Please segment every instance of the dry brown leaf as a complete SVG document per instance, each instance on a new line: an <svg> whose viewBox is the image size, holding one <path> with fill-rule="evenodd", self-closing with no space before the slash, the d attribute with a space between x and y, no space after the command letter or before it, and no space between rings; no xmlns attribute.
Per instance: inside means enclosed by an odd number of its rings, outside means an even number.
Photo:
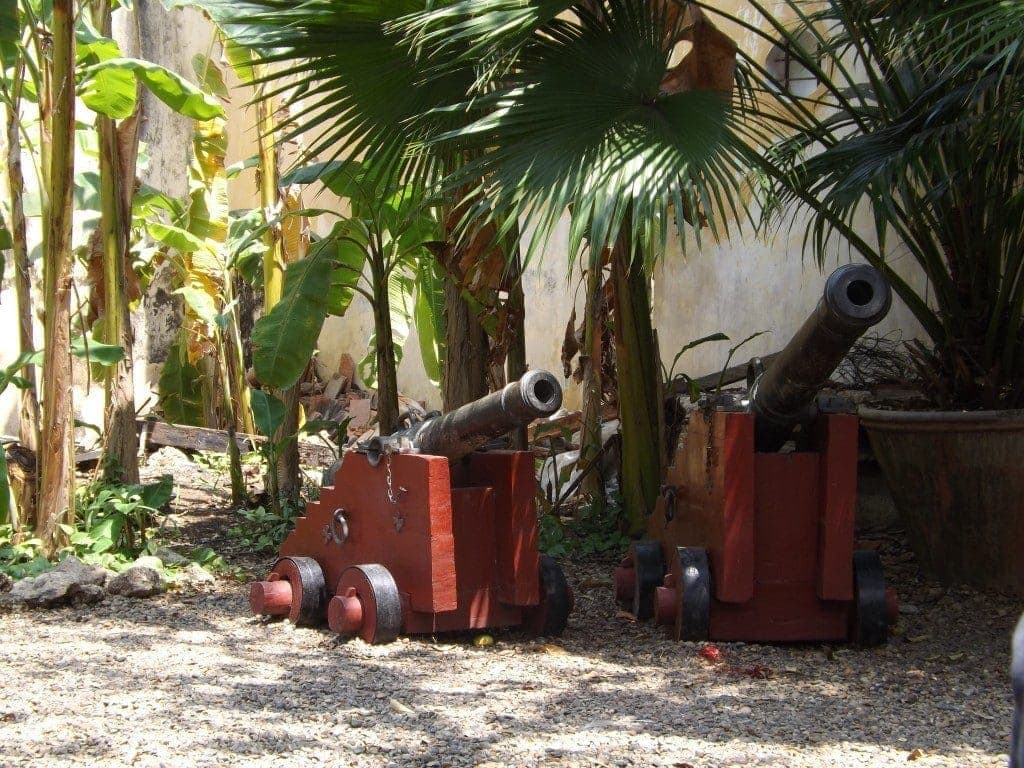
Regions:
<svg viewBox="0 0 1024 768"><path fill-rule="evenodd" d="M921 748L916 748L908 754L907 760L910 761L918 760L925 757L925 753Z"/></svg>

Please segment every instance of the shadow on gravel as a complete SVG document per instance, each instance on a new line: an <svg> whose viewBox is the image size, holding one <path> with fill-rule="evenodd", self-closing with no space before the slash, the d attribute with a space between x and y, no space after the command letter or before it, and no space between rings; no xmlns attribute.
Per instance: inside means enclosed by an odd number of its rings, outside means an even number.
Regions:
<svg viewBox="0 0 1024 768"><path fill-rule="evenodd" d="M282 755L306 749L334 748L394 768L446 761L457 748L458 765L494 760L515 739L547 744L573 734L598 738L604 733L629 734L629 739L683 736L716 745L737 744L805 747L861 745L948 755L974 749L995 759L1008 744L1011 702L1007 671L1009 637L1020 605L1013 600L942 588L922 577L895 534L862 541L882 554L888 576L906 608L897 632L886 647L870 650L828 645L765 646L721 643L727 663L713 666L700 657L701 644L669 642L660 629L627 621L611 600L611 562L568 563L565 568L576 593L576 607L564 639L551 651L516 632L498 633L494 652L512 651L517 672L482 686L479 676L437 672L442 654L429 639L413 639L407 647L378 654L364 647L348 650L326 631L302 630L284 634L255 620L244 624L246 585L237 584L237 594L169 596L127 620L151 629L127 629L116 638L147 649L167 642L167 632L225 633L219 641L227 654L214 674L182 675L173 682L181 690L164 716L213 725L206 747L246 755ZM218 511L188 521L190 535L210 539L231 515ZM478 670L492 651L453 654L451 669ZM216 728L221 720L239 721L251 724L234 732ZM424 662L419 666L393 663L408 653ZM110 669L110 684L123 685L124 670ZM216 621L217 614L235 619L228 631ZM519 702L527 690L529 705L516 709L503 702Z"/></svg>

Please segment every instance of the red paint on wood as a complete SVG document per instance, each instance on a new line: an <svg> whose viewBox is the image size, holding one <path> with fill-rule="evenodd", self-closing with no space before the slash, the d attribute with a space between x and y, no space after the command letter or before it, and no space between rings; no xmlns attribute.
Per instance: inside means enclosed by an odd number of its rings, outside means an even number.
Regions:
<svg viewBox="0 0 1024 768"><path fill-rule="evenodd" d="M519 626L524 618L522 608L501 603L493 589L484 588L475 591L471 599L454 611L435 613L411 613L405 619L403 631L409 634L417 634Z"/></svg>
<svg viewBox="0 0 1024 768"><path fill-rule="evenodd" d="M818 451L756 454L753 443L754 418L750 414L719 411L707 418L701 413L692 414L684 445L667 473L666 484L674 488L675 515L663 497L649 522L648 536L660 542L671 574L657 593L660 621L668 616L677 546L693 546L707 548L712 574L711 639L765 642L847 640L852 606L852 570L857 458L857 419L848 415L824 415L817 424ZM620 566L616 573L617 593L626 586L627 572Z"/></svg>
<svg viewBox="0 0 1024 768"><path fill-rule="evenodd" d="M631 560L626 559L614 571L614 579L616 595L616 600L620 602L631 602L635 586L636 572Z"/></svg>
<svg viewBox="0 0 1024 768"><path fill-rule="evenodd" d="M277 579L252 583L250 588L249 601L251 611L256 615L279 616L288 616L292 602L293 594L290 582L281 580L278 575Z"/></svg>
<svg viewBox="0 0 1024 768"><path fill-rule="evenodd" d="M332 631L349 636L357 634L362 627L364 619L363 612L363 607L354 588L349 587L344 589L344 594L334 596L328 603L328 625Z"/></svg>
<svg viewBox="0 0 1024 768"><path fill-rule="evenodd" d="M306 512L281 547L281 556L301 555L315 558L323 569L329 595L333 594L343 571L354 564L381 563L391 572L400 589L409 593L411 610L436 612L456 609L457 603L450 484L447 458L399 453L391 457L392 484L397 504L389 502L386 481L386 458L373 468L363 454L349 453L335 476L335 485L323 488L319 501L308 504ZM350 534L343 544L336 543L331 534L335 510L343 510Z"/></svg>
<svg viewBox="0 0 1024 768"><path fill-rule="evenodd" d="M675 623L678 606L677 588L669 582L675 580L666 576L666 584L655 589L655 613L654 618L656 623L660 625L674 625Z"/></svg>
<svg viewBox="0 0 1024 768"><path fill-rule="evenodd" d="M754 516L754 481L753 418L747 413L713 412L710 424L701 412L691 415L683 449L677 455L667 480L676 488L675 512L671 520L666 520L664 499L659 500L659 504L649 521L648 536L663 543L665 562L670 563L678 546L698 546L708 549L716 599L742 603L753 596Z"/></svg>
<svg viewBox="0 0 1024 768"><path fill-rule="evenodd" d="M537 518L535 502L536 485L533 455L528 452L492 451L473 453L452 467L452 485L459 487L489 487L494 489L494 541L496 545L494 582L500 602L518 606L536 606L540 599Z"/></svg>
<svg viewBox="0 0 1024 768"><path fill-rule="evenodd" d="M446 458L398 453L372 467L364 454L350 453L335 475L335 485L323 488L319 501L310 504L280 549L281 556L313 557L322 568L329 596L327 611L331 628L346 634L358 634L372 643L373 607L357 585L344 583L343 575L350 566L379 562L393 575L401 596L403 632L422 633L521 625L525 609L540 604L539 562L533 455L529 453L497 452L474 454L452 466ZM387 462L391 461L391 485L397 504L388 499ZM343 514L344 524L335 519Z"/></svg>
<svg viewBox="0 0 1024 768"><path fill-rule="evenodd" d="M849 618L851 607L849 603L834 601L822 601L817 598L813 582L799 586L792 584L757 584L754 599L742 604L716 602L712 606L710 617L710 638L719 641L776 642L845 641L848 637Z"/></svg>
<svg viewBox="0 0 1024 768"><path fill-rule="evenodd" d="M820 598L830 600L853 600L853 557L857 479L858 433L858 418L851 414L836 414L818 419L818 434L821 462L820 487L821 511L819 569L817 593Z"/></svg>

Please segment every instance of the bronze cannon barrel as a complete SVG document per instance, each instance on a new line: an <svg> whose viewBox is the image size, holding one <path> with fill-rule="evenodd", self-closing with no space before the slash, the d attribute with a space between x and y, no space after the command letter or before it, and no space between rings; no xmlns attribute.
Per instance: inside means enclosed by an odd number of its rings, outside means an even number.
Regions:
<svg viewBox="0 0 1024 768"><path fill-rule="evenodd" d="M828 278L823 295L816 308L765 372L758 376L751 388L750 405L755 417L755 441L758 452L776 451L786 442L796 425L804 419L817 394L861 335L887 315L891 305L891 288L879 270L867 264L848 264L837 269Z"/></svg>
<svg viewBox="0 0 1024 768"><path fill-rule="evenodd" d="M380 455L389 451L410 452L448 457L451 461L463 457L492 440L535 419L552 415L560 408L562 401L562 389L556 378L547 371L533 370L499 390L448 413L436 416L392 435L372 438L366 446L372 462L378 460Z"/></svg>

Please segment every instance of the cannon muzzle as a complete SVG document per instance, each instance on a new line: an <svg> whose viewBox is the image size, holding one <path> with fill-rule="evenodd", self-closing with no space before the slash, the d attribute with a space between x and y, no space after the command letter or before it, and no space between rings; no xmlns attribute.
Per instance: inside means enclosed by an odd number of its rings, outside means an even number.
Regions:
<svg viewBox="0 0 1024 768"><path fill-rule="evenodd" d="M562 389L556 378L546 370L528 371L520 380L507 385L502 389L445 414L436 416L392 435L372 438L365 448L373 464L385 453L397 451L445 456L454 461L470 453L493 439L536 419L552 415L560 408L562 401Z"/></svg>
<svg viewBox="0 0 1024 768"><path fill-rule="evenodd" d="M777 451L786 441L796 425L804 420L819 390L826 383L841 360L865 331L885 318L891 306L891 288L880 271L870 265L850 264L838 268L828 277L823 296L816 308L767 370L754 381L750 394L751 408L755 415L755 442L757 451L765 452Z"/></svg>

